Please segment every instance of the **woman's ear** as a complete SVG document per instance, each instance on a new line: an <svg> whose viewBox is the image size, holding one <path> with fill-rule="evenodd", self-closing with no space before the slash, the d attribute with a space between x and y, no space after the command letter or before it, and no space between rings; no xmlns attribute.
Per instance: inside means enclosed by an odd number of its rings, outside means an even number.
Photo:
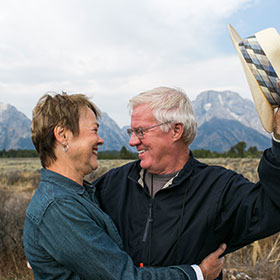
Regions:
<svg viewBox="0 0 280 280"><path fill-rule="evenodd" d="M175 123L173 129L173 139L176 141L180 140L183 134L184 128L183 124L181 123Z"/></svg>
<svg viewBox="0 0 280 280"><path fill-rule="evenodd" d="M54 132L54 136L57 141L58 142L63 145L67 139L66 134L66 129L63 127L59 125L57 125L56 127L55 125Z"/></svg>

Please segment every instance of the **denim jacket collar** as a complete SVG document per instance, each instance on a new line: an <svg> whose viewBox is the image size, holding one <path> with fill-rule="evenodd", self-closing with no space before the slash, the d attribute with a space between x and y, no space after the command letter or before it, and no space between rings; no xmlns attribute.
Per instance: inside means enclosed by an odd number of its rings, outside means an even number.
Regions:
<svg viewBox="0 0 280 280"><path fill-rule="evenodd" d="M84 180L83 183L83 185L81 185L74 181L60 174L50 170L42 168L41 171L41 180L44 181L48 181L54 184L54 185L58 185L59 187L67 189L69 191L74 192L79 194L83 194L85 192L85 188L93 185Z"/></svg>

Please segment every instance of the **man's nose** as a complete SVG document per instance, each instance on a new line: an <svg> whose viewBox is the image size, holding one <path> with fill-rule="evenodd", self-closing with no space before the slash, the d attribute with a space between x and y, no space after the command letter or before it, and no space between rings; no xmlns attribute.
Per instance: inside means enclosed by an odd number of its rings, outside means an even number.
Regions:
<svg viewBox="0 0 280 280"><path fill-rule="evenodd" d="M129 144L131 146L135 146L141 142L139 138L136 136L134 132L133 132L130 137Z"/></svg>

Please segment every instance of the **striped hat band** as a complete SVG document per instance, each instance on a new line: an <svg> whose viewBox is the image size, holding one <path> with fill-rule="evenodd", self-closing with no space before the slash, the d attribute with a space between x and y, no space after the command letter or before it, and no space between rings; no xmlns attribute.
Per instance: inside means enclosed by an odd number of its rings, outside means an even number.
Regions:
<svg viewBox="0 0 280 280"><path fill-rule="evenodd" d="M277 83L280 79L274 69L257 40L255 35L242 40L239 44L240 50L247 64L254 76L261 90L266 97L269 102L272 106L276 106L280 105L280 91Z"/></svg>

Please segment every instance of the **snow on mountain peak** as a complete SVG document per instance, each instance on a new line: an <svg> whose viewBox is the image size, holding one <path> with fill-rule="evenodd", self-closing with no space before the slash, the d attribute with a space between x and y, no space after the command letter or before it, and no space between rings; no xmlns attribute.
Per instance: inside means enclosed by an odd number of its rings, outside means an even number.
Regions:
<svg viewBox="0 0 280 280"><path fill-rule="evenodd" d="M211 108L212 104L210 103L206 103L208 104L204 104L204 110L207 111Z"/></svg>
<svg viewBox="0 0 280 280"><path fill-rule="evenodd" d="M7 110L8 106L8 104L0 103L0 110L3 111Z"/></svg>

